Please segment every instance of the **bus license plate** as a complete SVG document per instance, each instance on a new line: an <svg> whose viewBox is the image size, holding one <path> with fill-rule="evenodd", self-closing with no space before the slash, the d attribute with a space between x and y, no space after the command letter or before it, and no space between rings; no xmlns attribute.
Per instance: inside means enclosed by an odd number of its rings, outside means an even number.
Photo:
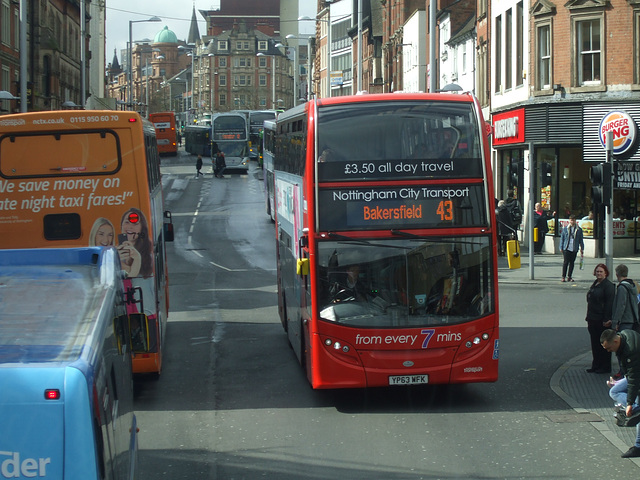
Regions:
<svg viewBox="0 0 640 480"><path fill-rule="evenodd" d="M411 375L393 376L389 376L389 385L403 385L428 384L428 375L424 374L425 375Z"/></svg>

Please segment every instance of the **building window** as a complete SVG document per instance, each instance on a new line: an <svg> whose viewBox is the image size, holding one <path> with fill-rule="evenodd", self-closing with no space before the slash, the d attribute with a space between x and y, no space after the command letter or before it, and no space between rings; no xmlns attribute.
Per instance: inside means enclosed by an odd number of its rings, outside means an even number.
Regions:
<svg viewBox="0 0 640 480"><path fill-rule="evenodd" d="M242 43L241 41L237 41L236 44L236 50L242 50Z"/></svg>
<svg viewBox="0 0 640 480"><path fill-rule="evenodd" d="M505 89L510 90L513 86L513 76L512 59L513 53L512 35L513 29L513 18L512 9L508 9L506 12L505 21L505 49L506 47L505 56Z"/></svg>
<svg viewBox="0 0 640 480"><path fill-rule="evenodd" d="M264 57L260 57L259 60L259 67L262 68L266 68L267 66L267 59Z"/></svg>
<svg viewBox="0 0 640 480"><path fill-rule="evenodd" d="M266 41L258 41L258 50L261 51L266 51L268 48L268 42Z"/></svg>
<svg viewBox="0 0 640 480"><path fill-rule="evenodd" d="M500 94L502 87L502 17L497 15L495 22L495 93Z"/></svg>
<svg viewBox="0 0 640 480"><path fill-rule="evenodd" d="M218 43L218 50L225 51L229 50L228 49L228 42L225 40L219 40Z"/></svg>
<svg viewBox="0 0 640 480"><path fill-rule="evenodd" d="M219 86L226 86L227 84L227 75L225 74L220 74L219 76L218 74Z"/></svg>
<svg viewBox="0 0 640 480"><path fill-rule="evenodd" d="M227 97L225 93L221 93L220 95L219 93L219 105L221 106L225 106L227 103Z"/></svg>
<svg viewBox="0 0 640 480"><path fill-rule="evenodd" d="M524 39L523 22L524 20L523 3L522 1L517 3L516 8L516 86L522 86L524 82Z"/></svg>
<svg viewBox="0 0 640 480"><path fill-rule="evenodd" d="M259 103L260 105L260 107L266 107L267 103L266 97L260 97Z"/></svg>
<svg viewBox="0 0 640 480"><path fill-rule="evenodd" d="M577 35L576 63L577 75L577 86L601 85L601 60L601 34L600 27L601 23L600 19L587 19L574 22Z"/></svg>
<svg viewBox="0 0 640 480"><path fill-rule="evenodd" d="M552 68L551 55L551 27L549 23L540 25L536 29L536 35L537 57L536 62L537 66L536 87L539 90L551 89Z"/></svg>
<svg viewBox="0 0 640 480"><path fill-rule="evenodd" d="M481 18L485 17L487 14L487 12L488 0L480 0L479 3L478 13L478 17Z"/></svg>
<svg viewBox="0 0 640 480"><path fill-rule="evenodd" d="M259 77L259 86L266 86L267 84L267 76L263 74L260 74Z"/></svg>
<svg viewBox="0 0 640 480"><path fill-rule="evenodd" d="M2 2L0 15L1 21L1 28L1 40L3 44L10 45L11 39L11 22L12 18L10 14L10 5L8 0L3 0Z"/></svg>
<svg viewBox="0 0 640 480"><path fill-rule="evenodd" d="M224 68L222 67L227 67L227 58L225 57L218 57L218 61L219 67Z"/></svg>

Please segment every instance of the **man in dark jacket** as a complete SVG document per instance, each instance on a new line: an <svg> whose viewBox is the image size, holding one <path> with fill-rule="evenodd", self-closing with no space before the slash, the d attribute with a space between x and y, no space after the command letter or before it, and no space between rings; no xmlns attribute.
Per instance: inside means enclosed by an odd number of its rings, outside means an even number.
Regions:
<svg viewBox="0 0 640 480"><path fill-rule="evenodd" d="M618 282L612 312L612 328L618 331L629 329L634 329L634 325L637 321L638 312L637 299L638 292L634 281L628 277L628 266L621 264L615 268L615 272Z"/></svg>
<svg viewBox="0 0 640 480"><path fill-rule="evenodd" d="M629 450L622 455L623 458L640 457L640 425L637 424L640 417L640 411L633 412L633 405L638 403L638 394L640 390L640 335L632 330L624 330L617 332L611 329L607 329L602 334L600 339L603 347L607 351L615 353L626 378L627 382L627 391L625 412L628 426L637 425L637 433L635 443Z"/></svg>

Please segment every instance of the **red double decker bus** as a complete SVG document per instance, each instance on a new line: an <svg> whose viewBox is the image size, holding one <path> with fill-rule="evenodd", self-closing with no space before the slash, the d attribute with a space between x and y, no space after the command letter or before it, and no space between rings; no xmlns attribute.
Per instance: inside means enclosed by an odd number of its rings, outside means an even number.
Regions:
<svg viewBox="0 0 640 480"><path fill-rule="evenodd" d="M494 192L485 126L477 100L469 94L376 94L314 100L281 114L277 121L274 167L276 198L277 268L279 314L290 342L313 388L339 388L497 381L498 372L499 330Z"/></svg>
<svg viewBox="0 0 640 480"><path fill-rule="evenodd" d="M174 112L160 112L158 113L150 113L148 119L153 123L156 133L158 151L160 155L177 155L177 136L175 114Z"/></svg>

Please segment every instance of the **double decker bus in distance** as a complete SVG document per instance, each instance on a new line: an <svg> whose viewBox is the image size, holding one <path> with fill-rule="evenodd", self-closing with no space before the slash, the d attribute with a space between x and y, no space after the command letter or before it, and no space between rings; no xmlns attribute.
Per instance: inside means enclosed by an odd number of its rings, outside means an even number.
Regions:
<svg viewBox="0 0 640 480"><path fill-rule="evenodd" d="M477 100L472 95L395 93L364 95L314 100L278 115L274 164L275 168L278 302L280 316L290 342L313 388L340 388L497 381L499 342L496 242L493 185L485 126Z"/></svg>
<svg viewBox="0 0 640 480"><path fill-rule="evenodd" d="M157 113L150 113L148 117L149 121L152 122L156 131L156 136L159 154L176 155L177 153L177 142L176 121L174 112L159 112Z"/></svg>
<svg viewBox="0 0 640 480"><path fill-rule="evenodd" d="M248 113L249 125L250 149L250 158L259 159L259 150L261 146L260 132L263 130L264 121L275 121L277 117L277 114L275 110L253 110Z"/></svg>
<svg viewBox="0 0 640 480"><path fill-rule="evenodd" d="M138 440L136 418L134 413L131 362L131 343L120 262L115 248L88 247L84 248L0 250L0 433L0 478L96 479L131 480L137 477Z"/></svg>
<svg viewBox="0 0 640 480"><path fill-rule="evenodd" d="M271 220L275 221L275 194L274 171L274 154L275 148L276 122L267 120L264 122L262 155L264 188L265 192L266 212L270 216Z"/></svg>
<svg viewBox="0 0 640 480"><path fill-rule="evenodd" d="M76 111L27 112L0 117L0 224L4 234L0 236L0 248L74 248L88 246L116 246L120 256L122 268L126 273L127 305L129 315L144 324L145 342L134 349L133 368L136 373L161 373L164 340L168 311L168 279L165 242L173 240L171 213L164 211L160 167L154 127L134 112L116 111Z"/></svg>
<svg viewBox="0 0 640 480"><path fill-rule="evenodd" d="M218 113L212 117L211 133L213 149L212 155L220 151L224 153L226 166L226 170L239 170L244 173L248 172L249 152L249 138L248 121L245 115L238 113L230 113Z"/></svg>

